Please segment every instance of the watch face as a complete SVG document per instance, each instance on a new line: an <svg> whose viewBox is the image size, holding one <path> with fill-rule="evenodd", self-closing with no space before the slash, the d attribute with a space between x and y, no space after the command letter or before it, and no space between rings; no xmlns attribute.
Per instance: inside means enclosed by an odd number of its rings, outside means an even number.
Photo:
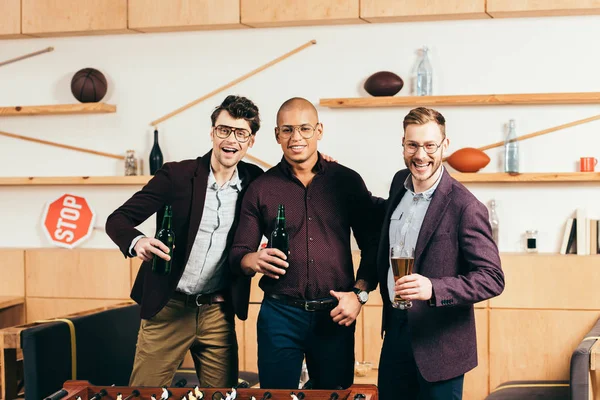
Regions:
<svg viewBox="0 0 600 400"><path fill-rule="evenodd" d="M358 295L360 302L364 304L365 303L367 302L368 298L368 293L365 291L361 291Z"/></svg>

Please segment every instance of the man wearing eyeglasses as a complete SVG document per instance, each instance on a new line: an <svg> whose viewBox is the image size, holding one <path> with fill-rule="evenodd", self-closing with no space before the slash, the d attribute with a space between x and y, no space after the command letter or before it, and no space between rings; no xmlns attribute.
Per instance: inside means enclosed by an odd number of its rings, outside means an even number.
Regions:
<svg viewBox="0 0 600 400"><path fill-rule="evenodd" d="M227 262L227 255L239 216L239 208L243 194L250 183L263 172L259 167L241 161L253 143L260 126L259 110L253 102L244 97L228 96L212 113L210 135L213 149L198 159L166 163L144 187L108 217L105 230L126 257L138 257L143 261L130 296L141 306L141 322L130 386L170 386L176 371L187 352L191 351L201 387L231 387L238 383L238 348L234 325L234 311L242 321L247 318L250 278L232 275ZM158 239L147 237L135 228L156 212L161 217L166 204L172 205L172 228L175 233L175 246L173 254L167 254L168 250ZM167 276L156 275L151 271L153 257L172 258L172 272Z"/></svg>
<svg viewBox="0 0 600 400"><path fill-rule="evenodd" d="M450 176L441 163L449 143L445 130L445 119L438 111L422 107L411 110L404 119L403 156L407 168L396 173L391 184L379 246L377 262L380 290L383 300L383 321L384 341L380 358L378 382L380 400L404 399L462 399L464 373L477 366L477 352L473 304L498 295L504 290L504 279L497 247L493 240L486 207L462 185ZM409 249L414 258L413 273L394 281L389 251L391 247ZM413 304L409 309L395 301L396 295Z"/></svg>
<svg viewBox="0 0 600 400"><path fill-rule="evenodd" d="M359 173L341 165L325 161L316 148L324 133L323 124L319 122L317 109L303 98L293 98L283 103L278 112L275 137L284 152L281 161L251 184L243 200L240 221L230 255L232 268L238 268L247 275L263 274L259 284L264 294L257 325L259 379L261 387L273 389L297 389L304 357L313 389L327 389L346 388L353 383L355 320L376 283L375 258L379 227L373 217L375 206ZM257 249L262 236L270 237L280 203L285 206L287 231L289 239L289 255L275 248ZM351 250L351 229L362 252L360 265L355 280Z"/></svg>

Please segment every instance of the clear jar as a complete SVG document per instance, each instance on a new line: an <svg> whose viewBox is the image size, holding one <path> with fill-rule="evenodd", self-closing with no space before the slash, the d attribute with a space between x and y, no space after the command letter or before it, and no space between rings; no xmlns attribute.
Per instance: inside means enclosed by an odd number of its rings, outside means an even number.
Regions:
<svg viewBox="0 0 600 400"><path fill-rule="evenodd" d="M534 253L538 251L537 240L538 231L536 230L527 230L526 233L526 250L527 252Z"/></svg>
<svg viewBox="0 0 600 400"><path fill-rule="evenodd" d="M137 167L137 160L135 156L135 151L133 150L127 150L125 160L125 176L133 176L137 175L138 168Z"/></svg>

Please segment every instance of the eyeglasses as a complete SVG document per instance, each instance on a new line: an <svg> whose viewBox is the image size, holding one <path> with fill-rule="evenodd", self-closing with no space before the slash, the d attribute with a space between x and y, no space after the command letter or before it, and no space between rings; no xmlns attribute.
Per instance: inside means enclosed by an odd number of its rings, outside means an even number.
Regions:
<svg viewBox="0 0 600 400"><path fill-rule="evenodd" d="M411 155L417 153L420 147L423 147L424 151L428 154L435 154L443 142L443 139L438 145L434 142L430 142L420 145L415 142L403 142L403 146L406 153Z"/></svg>
<svg viewBox="0 0 600 400"><path fill-rule="evenodd" d="M243 143L247 142L252 135L252 133L246 129L240 128L231 127L224 125L219 125L214 128L217 137L223 139L227 139L233 131L235 137L238 142Z"/></svg>
<svg viewBox="0 0 600 400"><path fill-rule="evenodd" d="M297 129L301 136L305 139L309 139L313 137L316 129L319 123L314 127L309 124L295 125L285 125L276 128L277 134L285 139L290 138Z"/></svg>

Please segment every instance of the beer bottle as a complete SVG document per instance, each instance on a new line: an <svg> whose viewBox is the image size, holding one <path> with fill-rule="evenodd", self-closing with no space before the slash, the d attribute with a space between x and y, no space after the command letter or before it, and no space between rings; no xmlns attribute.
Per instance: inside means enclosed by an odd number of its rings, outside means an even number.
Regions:
<svg viewBox="0 0 600 400"><path fill-rule="evenodd" d="M283 252L287 256L289 249L289 239L286 228L285 209L284 204L279 204L275 227L271 234L270 239L270 248L276 248Z"/></svg>
<svg viewBox="0 0 600 400"><path fill-rule="evenodd" d="M172 219L172 209L170 205L166 205L161 227L156 236L157 239L167 246L169 250L168 254L171 258L168 262L154 254L152 270L155 274L162 275L168 275L171 270L173 248L175 237L174 233L171 227Z"/></svg>

